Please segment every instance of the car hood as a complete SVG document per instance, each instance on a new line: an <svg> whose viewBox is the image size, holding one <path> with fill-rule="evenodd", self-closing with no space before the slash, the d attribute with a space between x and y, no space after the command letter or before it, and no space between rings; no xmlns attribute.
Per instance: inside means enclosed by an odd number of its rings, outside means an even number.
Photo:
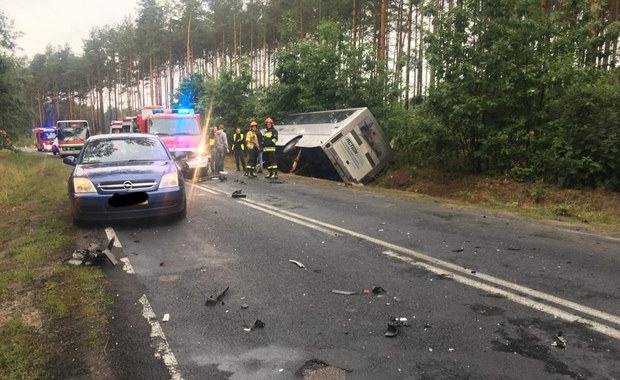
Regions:
<svg viewBox="0 0 620 380"><path fill-rule="evenodd" d="M183 150L189 150L194 151L200 144L202 139L202 135L186 135L184 136L160 136L160 139L163 141L170 151Z"/></svg>
<svg viewBox="0 0 620 380"><path fill-rule="evenodd" d="M93 183L116 181L154 180L158 181L165 173L175 170L170 167L175 165L173 161L142 161L127 163L83 164L77 165L73 177L88 177Z"/></svg>

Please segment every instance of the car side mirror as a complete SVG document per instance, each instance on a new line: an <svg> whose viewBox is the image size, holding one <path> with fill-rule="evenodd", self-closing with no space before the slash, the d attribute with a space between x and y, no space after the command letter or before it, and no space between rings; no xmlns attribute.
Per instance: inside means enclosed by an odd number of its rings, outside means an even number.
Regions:
<svg viewBox="0 0 620 380"><path fill-rule="evenodd" d="M73 156L68 156L63 159L63 163L68 165L75 166L77 165L77 161L75 157Z"/></svg>
<svg viewBox="0 0 620 380"><path fill-rule="evenodd" d="M174 151L176 152L171 152L173 157L175 161L186 160L187 160L187 152L179 151Z"/></svg>

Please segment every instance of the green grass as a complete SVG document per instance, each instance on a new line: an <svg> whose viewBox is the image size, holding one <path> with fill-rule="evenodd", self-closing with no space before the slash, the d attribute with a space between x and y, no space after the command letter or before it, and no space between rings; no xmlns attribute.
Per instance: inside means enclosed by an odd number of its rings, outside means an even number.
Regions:
<svg viewBox="0 0 620 380"><path fill-rule="evenodd" d="M70 318L83 321L87 327L87 334L86 339L89 345L94 346L102 329L107 323L105 315L105 307L111 304L111 300L107 297L101 284L103 275L97 268L89 267L68 267L64 266L56 269L45 286L42 296L42 300L49 315L56 319Z"/></svg>
<svg viewBox="0 0 620 380"><path fill-rule="evenodd" d="M103 276L98 267L68 267L61 262L73 249L76 232L70 221L70 211L67 193L67 179L72 169L57 158L46 155L0 151L0 300L17 303L31 295L28 307L38 307L43 320L43 331L36 332L23 320L18 307L10 319L0 324L0 378L20 379L25 378L46 378L48 363L60 354L54 351L55 342L73 340L77 345L84 344L83 350L94 346L107 323L105 310L111 301L106 297L103 287ZM70 360L64 365L72 366ZM41 340L39 335L47 337Z"/></svg>
<svg viewBox="0 0 620 380"><path fill-rule="evenodd" d="M45 348L41 343L41 336L30 327L21 322L19 318L15 317L0 325L0 378L5 379L43 379L47 377L45 368L46 364Z"/></svg>

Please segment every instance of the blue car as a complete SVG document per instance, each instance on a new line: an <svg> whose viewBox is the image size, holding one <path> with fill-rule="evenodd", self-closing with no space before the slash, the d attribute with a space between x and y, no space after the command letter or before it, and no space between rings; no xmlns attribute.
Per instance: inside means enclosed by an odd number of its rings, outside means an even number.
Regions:
<svg viewBox="0 0 620 380"><path fill-rule="evenodd" d="M90 221L123 220L138 218L158 219L169 216L185 217L187 212L185 188L182 170L164 144L158 137L153 135L132 133L133 134L112 134L92 136L86 142L77 159L71 156L64 158L64 163L75 167L68 181L69 196L71 201L73 222Z"/></svg>

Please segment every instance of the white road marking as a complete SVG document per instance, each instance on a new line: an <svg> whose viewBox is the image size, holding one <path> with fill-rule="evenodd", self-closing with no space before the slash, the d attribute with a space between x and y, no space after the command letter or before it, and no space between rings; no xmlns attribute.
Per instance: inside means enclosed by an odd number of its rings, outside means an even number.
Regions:
<svg viewBox="0 0 620 380"><path fill-rule="evenodd" d="M113 246L118 248L122 248L122 246L113 228L111 227L106 227L105 230L106 236L107 234L108 241L113 238L115 238Z"/></svg>
<svg viewBox="0 0 620 380"><path fill-rule="evenodd" d="M351 236L359 238L418 259L432 263L472 277L471 270L418 252L413 250L352 231L284 210L279 210L279 212L296 217ZM615 323L620 325L620 317L594 309L585 306L580 304L557 297L519 285L488 275L478 272L473 277L526 294L532 297L546 300L604 320ZM261 206L273 208L273 206L263 205ZM252 201L246 200L246 202L254 202Z"/></svg>
<svg viewBox="0 0 620 380"><path fill-rule="evenodd" d="M120 261L124 263L123 268L124 271L129 274L135 274L135 272L129 260L129 258L125 257L121 258L120 257Z"/></svg>
<svg viewBox="0 0 620 380"><path fill-rule="evenodd" d="M138 300L143 306L142 314L151 326L151 336L156 347L156 351L155 356L158 358L163 360L169 371L172 380L181 380L183 379L178 369L178 363L173 353L170 348L164 333L148 300L145 294Z"/></svg>
<svg viewBox="0 0 620 380"><path fill-rule="evenodd" d="M203 190L209 193L214 194L224 194L226 193L220 190L207 188L201 185L193 184L193 186Z"/></svg>
<svg viewBox="0 0 620 380"><path fill-rule="evenodd" d="M548 306L517 294L485 284L481 280L518 292L530 297L543 300L610 322L620 325L620 317L570 301L500 279L496 277L480 273L472 274L470 270L446 261L435 258L431 256L353 231L272 206L244 198L240 201L258 210L320 231L320 225L326 229L338 232L364 240L414 258L420 260L449 269L450 271L437 268L425 263L415 262L418 266L431 268L443 271L454 278L458 276L461 283L480 289L484 287L491 289L490 292L502 294L513 301L532 308L564 319L571 322L579 321L606 335L620 340L620 331L594 321L582 318L554 307ZM209 191L202 186L197 186L203 190ZM470 278L464 277L456 273L464 274ZM396 255L400 260L405 259L400 256Z"/></svg>
<svg viewBox="0 0 620 380"><path fill-rule="evenodd" d="M581 323L594 330L601 333L614 338L620 340L620 330L614 329L608 326L583 318L571 313L566 312L562 310L507 291L499 288L488 285L460 275L425 263L417 262L413 259L409 257L404 257L395 253L387 251L382 253L389 257L395 258L428 271L439 275L450 276L453 280L489 293L501 295L514 302L533 309L552 315L570 322L574 322Z"/></svg>
<svg viewBox="0 0 620 380"><path fill-rule="evenodd" d="M175 356L170 348L164 333L148 300L145 294L140 298L139 302L143 305L142 314L151 326L151 337L156 350L155 357L163 360L171 376L171 380L183 380L183 379L178 369L178 363ZM105 230L108 239L115 238L114 246L122 248L122 246L112 227L106 227ZM124 263L123 270L129 274L136 274L128 258L124 257L119 260Z"/></svg>

